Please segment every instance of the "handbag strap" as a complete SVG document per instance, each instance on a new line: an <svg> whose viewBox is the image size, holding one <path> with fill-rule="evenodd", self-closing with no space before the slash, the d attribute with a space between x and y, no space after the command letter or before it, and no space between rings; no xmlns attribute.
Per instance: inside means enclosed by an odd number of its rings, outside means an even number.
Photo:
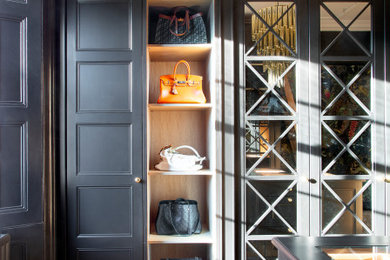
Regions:
<svg viewBox="0 0 390 260"><path fill-rule="evenodd" d="M187 61L183 60L181 60L177 62L174 68L174 73L173 78L176 83L176 73L178 65L182 63L185 64L187 68L186 81L188 81L190 77L190 66Z"/></svg>
<svg viewBox="0 0 390 260"><path fill-rule="evenodd" d="M182 36L188 33L190 28L190 24L189 9L183 6L179 6L174 9L173 17L172 15L169 25L169 30L171 33L172 34L178 37ZM185 25L186 30L184 32L180 33L178 31L178 19L176 14L180 9L185 9L185 15L184 20L182 24L183 24L185 23L186 27ZM175 31L172 31L172 24L175 23Z"/></svg>

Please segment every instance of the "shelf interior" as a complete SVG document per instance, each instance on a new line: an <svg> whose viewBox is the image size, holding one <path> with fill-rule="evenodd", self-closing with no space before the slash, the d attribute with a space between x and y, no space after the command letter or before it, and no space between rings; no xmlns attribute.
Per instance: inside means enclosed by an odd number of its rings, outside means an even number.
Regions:
<svg viewBox="0 0 390 260"><path fill-rule="evenodd" d="M201 233L199 234L194 234L190 236L177 236L159 235L153 231L149 236L148 239L148 243L151 244L194 244L198 243L209 244L213 243L213 238L211 232L208 230L203 229Z"/></svg>
<svg viewBox="0 0 390 260"><path fill-rule="evenodd" d="M195 200L198 202L198 209L200 214L200 218L202 222L202 230L207 231L209 228L209 220L213 212L212 207L214 200L211 195L212 181L212 177L205 175L192 175L188 176L178 175L153 175L148 177L150 195L149 200L150 228L150 232L153 233L155 228L155 223L157 215L159 202L162 200L175 200L179 198Z"/></svg>
<svg viewBox="0 0 390 260"><path fill-rule="evenodd" d="M159 260L167 258L190 258L199 257L205 260L210 259L211 251L211 246L207 244L181 244L179 247L175 244L151 244L149 250L150 260Z"/></svg>
<svg viewBox="0 0 390 260"><path fill-rule="evenodd" d="M210 111L203 111L192 110L188 111L155 111L149 113L150 123L149 129L150 133L149 144L149 169L153 169L156 164L160 162L160 155L159 155L161 148L170 145L173 147L177 147L183 145L189 145L196 149L201 157L205 156L207 160L203 161L203 166L206 170L209 166L210 156L208 146L209 137L208 134L208 126L211 124L210 119ZM180 152L192 154L192 152L184 149Z"/></svg>
<svg viewBox="0 0 390 260"><path fill-rule="evenodd" d="M159 104L155 103L153 104L149 104L148 107L150 111L166 111L179 110L177 111L184 110L205 110L213 108L211 107L213 106L209 103L203 104Z"/></svg>
<svg viewBox="0 0 390 260"><path fill-rule="evenodd" d="M187 176L196 175L194 176L201 175L207 175L211 176L214 175L214 172L210 170L206 169L201 169L203 170L195 171L168 171L150 170L148 173L148 175L180 175Z"/></svg>
<svg viewBox="0 0 390 260"><path fill-rule="evenodd" d="M157 44L149 44L148 49L151 61L176 61L184 59L184 60L199 61L203 61L207 60L210 54L211 50L211 44L199 44L177 45L171 45L165 44L161 45Z"/></svg>

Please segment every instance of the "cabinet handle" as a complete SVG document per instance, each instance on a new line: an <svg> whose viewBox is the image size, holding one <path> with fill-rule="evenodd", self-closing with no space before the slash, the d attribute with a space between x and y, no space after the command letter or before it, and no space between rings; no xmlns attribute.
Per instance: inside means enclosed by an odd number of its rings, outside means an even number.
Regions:
<svg viewBox="0 0 390 260"><path fill-rule="evenodd" d="M137 183L141 183L142 181L142 179L138 177L137 177L133 180Z"/></svg>

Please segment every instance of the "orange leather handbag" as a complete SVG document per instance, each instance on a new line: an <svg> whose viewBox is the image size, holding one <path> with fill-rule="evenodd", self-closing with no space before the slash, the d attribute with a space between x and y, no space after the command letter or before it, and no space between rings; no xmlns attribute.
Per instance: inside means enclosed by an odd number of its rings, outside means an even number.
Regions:
<svg viewBox="0 0 390 260"><path fill-rule="evenodd" d="M190 75L190 67L188 63L184 60L179 60L176 64L174 68L174 75L166 75L160 76L160 95L157 102L160 103L205 103L206 101L202 88L202 76L194 75ZM177 66L182 63L185 64L187 68L187 74L176 74Z"/></svg>

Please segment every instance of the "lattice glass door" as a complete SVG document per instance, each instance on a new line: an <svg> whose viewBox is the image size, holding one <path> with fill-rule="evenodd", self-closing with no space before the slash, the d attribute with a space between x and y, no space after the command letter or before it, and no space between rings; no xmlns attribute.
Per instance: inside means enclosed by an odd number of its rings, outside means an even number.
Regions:
<svg viewBox="0 0 390 260"><path fill-rule="evenodd" d="M374 62L373 49L372 1L327 1L319 0L303 1L299 0L281 1L243 1L244 17L242 53L243 61L242 82L243 88L241 100L245 109L241 124L245 129L245 141L242 145L245 154L241 190L243 232L242 251L243 259L277 259L277 253L270 241L274 236L307 235L324 236L350 234L369 235L376 234L373 221L375 205L374 199L378 194L373 160L378 142L374 143L375 135L373 81ZM309 25L309 12L311 21L317 21Z"/></svg>
<svg viewBox="0 0 390 260"><path fill-rule="evenodd" d="M297 48L296 7L295 1L280 2L260 2L244 1L245 11L245 52L244 56L245 76L245 127L246 131L245 142L246 167L243 176L244 181L243 190L244 206L243 210L245 226L244 230L245 244L244 259L270 259L275 258L277 254L270 241L272 237L284 235L299 235L297 221L299 222L297 194L300 188L298 184L299 179L297 151L297 135L299 128L297 114L297 71L299 55Z"/></svg>
<svg viewBox="0 0 390 260"><path fill-rule="evenodd" d="M372 196L374 175L372 171L372 126L373 114L371 110L372 98L371 92L372 72L372 66L371 3L367 1L331 2L323 1L320 8L321 34L320 56L321 70L321 170L321 196L322 200L321 215L321 236L337 234L372 234Z"/></svg>

